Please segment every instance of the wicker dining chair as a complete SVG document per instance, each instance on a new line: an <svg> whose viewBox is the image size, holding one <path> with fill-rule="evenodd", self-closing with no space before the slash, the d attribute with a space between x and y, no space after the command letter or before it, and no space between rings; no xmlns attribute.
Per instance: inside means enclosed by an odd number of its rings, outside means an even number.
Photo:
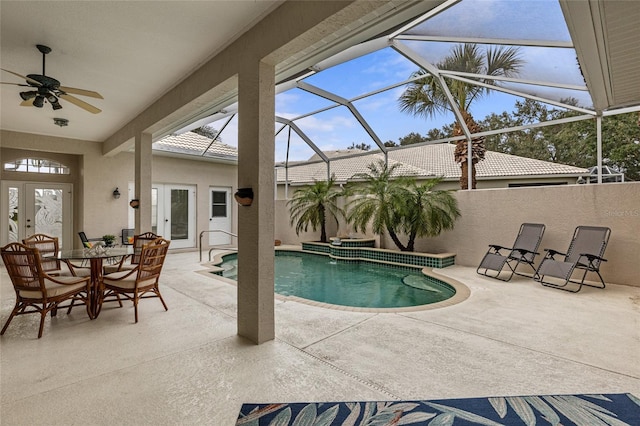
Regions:
<svg viewBox="0 0 640 426"><path fill-rule="evenodd" d="M58 238L43 234L35 234L21 241L26 246L33 248L37 248L41 256L41 264L44 272L51 275L59 275L65 272L62 268L61 261L56 257L59 251L59 245Z"/></svg>
<svg viewBox="0 0 640 426"><path fill-rule="evenodd" d="M163 238L151 232L147 232L138 235L134 235L133 240L133 254L122 258L119 263L112 265L105 265L104 270L105 274L108 274L116 272L135 269L139 263L141 253L143 245L153 241L158 238ZM127 259L130 259L130 263L126 263Z"/></svg>
<svg viewBox="0 0 640 426"><path fill-rule="evenodd" d="M1 331L0 335L4 334L14 316L32 313L40 313L41 316L38 337L41 338L47 313L51 312L54 317L58 308L67 307L71 310L72 305L61 306L62 303L69 300L73 303L79 301L86 306L89 312L89 303L88 296L90 289L90 277L54 276L47 274L43 268L43 264L39 249L18 243L10 243L0 249L0 252L8 274L12 282L16 296L16 303L9 317Z"/></svg>
<svg viewBox="0 0 640 426"><path fill-rule="evenodd" d="M62 268L62 262L57 257L59 250L59 242L58 238L44 234L35 234L21 241L23 244L29 247L38 249L41 257L41 263L43 271L50 275L82 276L83 277L90 276L90 269L86 267L75 265L69 261L65 261L67 268Z"/></svg>
<svg viewBox="0 0 640 426"><path fill-rule="evenodd" d="M124 270L103 276L103 281L105 290L104 299L114 296L116 301L120 302L120 295L134 303L135 322L138 323L138 303L140 299L147 298L158 297L166 310L169 310L159 290L159 280L164 261L171 241L160 238L158 238L142 246L138 264L134 270Z"/></svg>

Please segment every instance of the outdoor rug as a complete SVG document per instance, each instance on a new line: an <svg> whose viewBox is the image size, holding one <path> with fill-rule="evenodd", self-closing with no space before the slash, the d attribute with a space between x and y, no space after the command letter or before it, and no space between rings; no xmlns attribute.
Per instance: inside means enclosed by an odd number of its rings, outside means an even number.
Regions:
<svg viewBox="0 0 640 426"><path fill-rule="evenodd" d="M587 394L581 395L562 395L499 397L412 401L293 403L243 404L236 425L258 426L263 425L275 426L298 425L339 425L343 426L422 425L436 426L451 425L554 425L606 426L640 425L640 398L630 394Z"/></svg>

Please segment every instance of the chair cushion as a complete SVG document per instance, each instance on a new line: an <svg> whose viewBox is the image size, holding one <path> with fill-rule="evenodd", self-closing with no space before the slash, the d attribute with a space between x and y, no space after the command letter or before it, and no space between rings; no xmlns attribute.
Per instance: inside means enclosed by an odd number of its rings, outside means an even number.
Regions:
<svg viewBox="0 0 640 426"><path fill-rule="evenodd" d="M74 272L76 275L76 277L89 277L91 276L91 272L90 268L74 268Z"/></svg>
<svg viewBox="0 0 640 426"><path fill-rule="evenodd" d="M132 290L135 288L135 284L137 273L133 273L127 277L123 279L118 279L128 274L131 271L121 271L110 274L104 276L103 279L104 284L114 287L126 290ZM152 278L138 282L138 287L143 287L153 285L156 279Z"/></svg>
<svg viewBox="0 0 640 426"><path fill-rule="evenodd" d="M80 267L76 267L78 268L74 268L75 277L89 277L91 276L91 272L90 268ZM59 276L62 277L74 277L70 271L67 270L55 276L57 277ZM50 273L49 275L54 275Z"/></svg>
<svg viewBox="0 0 640 426"><path fill-rule="evenodd" d="M50 297L55 297L66 294L74 293L81 289L86 288L86 282L82 282L75 284L68 284L68 285L56 283L45 278L45 286L47 290L47 295ZM32 299L41 299L43 296L41 290L21 290L19 293L21 297ZM79 279L76 277L59 276L55 280L72 283L75 282Z"/></svg>
<svg viewBox="0 0 640 426"><path fill-rule="evenodd" d="M136 268L137 266L138 265L127 264L121 265L123 266L119 269L118 270L119 265L115 264L116 265L105 265L103 269L105 274L110 274L115 273L121 271L130 271Z"/></svg>

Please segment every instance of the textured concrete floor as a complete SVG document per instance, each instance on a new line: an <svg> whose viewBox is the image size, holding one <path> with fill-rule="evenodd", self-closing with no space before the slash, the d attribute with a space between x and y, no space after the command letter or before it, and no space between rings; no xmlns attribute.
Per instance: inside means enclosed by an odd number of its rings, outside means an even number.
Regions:
<svg viewBox="0 0 640 426"><path fill-rule="evenodd" d="M457 305L429 311L386 314L330 310L291 301L276 301L276 340L257 347L236 336L236 287L199 273L198 253L169 254L160 286L170 311L165 312L158 300L144 300L140 306L140 323L133 324L133 306L106 305L98 319L90 322L82 308L47 319L43 337L37 340L38 315L16 317L0 341L1 425L79 424L86 425L170 424L233 425L242 402L425 399L499 395L640 392L640 288L609 285L605 290L587 288L575 295L547 288L522 277L506 283L477 276L472 268L454 266L440 272L466 284L472 290L469 299ZM14 302L13 290L4 268L0 268L0 322L5 322Z"/></svg>

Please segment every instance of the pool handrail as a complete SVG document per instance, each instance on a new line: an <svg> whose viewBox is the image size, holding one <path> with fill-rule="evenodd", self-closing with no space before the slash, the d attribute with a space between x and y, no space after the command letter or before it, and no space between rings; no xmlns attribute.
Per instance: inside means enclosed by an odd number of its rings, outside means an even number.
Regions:
<svg viewBox="0 0 640 426"><path fill-rule="evenodd" d="M216 229L212 230L205 230L200 232L199 237L199 261L202 262L202 238L205 233L219 232L236 238L237 240L237 235L227 231L219 229ZM213 250L216 250L216 247L210 248L207 260L211 261L211 254Z"/></svg>

